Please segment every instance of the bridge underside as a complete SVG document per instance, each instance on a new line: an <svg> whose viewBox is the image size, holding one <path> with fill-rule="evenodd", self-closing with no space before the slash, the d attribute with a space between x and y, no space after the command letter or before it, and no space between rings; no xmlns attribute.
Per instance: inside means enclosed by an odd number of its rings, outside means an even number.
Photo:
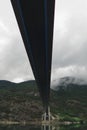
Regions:
<svg viewBox="0 0 87 130"><path fill-rule="evenodd" d="M47 109L49 104L50 86L51 67L52 51L53 33L54 15L54 10L55 0L11 0L12 5L15 13L16 17L20 30L24 43L31 66L37 83L39 90L43 102L44 108L45 106L46 111L48 111Z"/></svg>

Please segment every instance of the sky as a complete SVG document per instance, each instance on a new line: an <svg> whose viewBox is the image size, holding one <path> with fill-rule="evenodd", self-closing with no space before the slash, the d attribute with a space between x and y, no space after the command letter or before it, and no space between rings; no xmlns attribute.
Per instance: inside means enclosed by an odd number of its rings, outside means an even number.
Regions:
<svg viewBox="0 0 87 130"><path fill-rule="evenodd" d="M53 42L53 46L52 67L52 71L51 79L52 81L61 77L69 76L73 76L87 80L87 59L86 61L87 53L87 0L56 0L55 9L54 31ZM11 0L0 0L0 80L7 80L15 82L20 82L28 80L35 79L34 78L26 52L23 43L18 26L15 17L10 1Z"/></svg>

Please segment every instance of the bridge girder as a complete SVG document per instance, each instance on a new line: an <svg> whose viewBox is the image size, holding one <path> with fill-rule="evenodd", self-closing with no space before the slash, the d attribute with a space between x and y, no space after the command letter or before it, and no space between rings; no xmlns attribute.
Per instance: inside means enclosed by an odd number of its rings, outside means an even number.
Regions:
<svg viewBox="0 0 87 130"><path fill-rule="evenodd" d="M31 65L33 72L34 75L39 89L42 100L46 110L47 110L48 104L49 104L50 90L50 84L51 70L52 52L53 34L54 16L54 12L55 0L11 0L11 1L15 14L18 24L20 30L24 43L25 48Z"/></svg>

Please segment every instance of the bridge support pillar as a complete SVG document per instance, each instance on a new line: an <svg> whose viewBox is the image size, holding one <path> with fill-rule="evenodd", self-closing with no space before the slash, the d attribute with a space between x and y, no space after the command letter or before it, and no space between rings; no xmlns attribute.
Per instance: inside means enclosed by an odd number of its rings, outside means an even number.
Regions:
<svg viewBox="0 0 87 130"><path fill-rule="evenodd" d="M45 124L50 123L51 119L52 121L52 116L50 112L50 107L49 107L45 109L47 110L46 111L42 116L42 123Z"/></svg>

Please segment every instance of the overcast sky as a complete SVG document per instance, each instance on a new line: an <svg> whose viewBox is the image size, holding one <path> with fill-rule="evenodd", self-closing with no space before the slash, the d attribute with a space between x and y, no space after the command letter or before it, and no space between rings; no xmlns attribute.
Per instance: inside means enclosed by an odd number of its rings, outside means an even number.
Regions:
<svg viewBox="0 0 87 130"><path fill-rule="evenodd" d="M73 76L80 77L86 79L87 77L87 49L87 0L56 0L55 15L54 36L53 48L52 69L52 80L57 79L61 77L68 76ZM30 65L28 61L27 55L22 41L21 35L20 35L16 20L14 15L10 1L11 0L0 0L0 80L8 80L16 82L20 82L25 80L34 79Z"/></svg>

